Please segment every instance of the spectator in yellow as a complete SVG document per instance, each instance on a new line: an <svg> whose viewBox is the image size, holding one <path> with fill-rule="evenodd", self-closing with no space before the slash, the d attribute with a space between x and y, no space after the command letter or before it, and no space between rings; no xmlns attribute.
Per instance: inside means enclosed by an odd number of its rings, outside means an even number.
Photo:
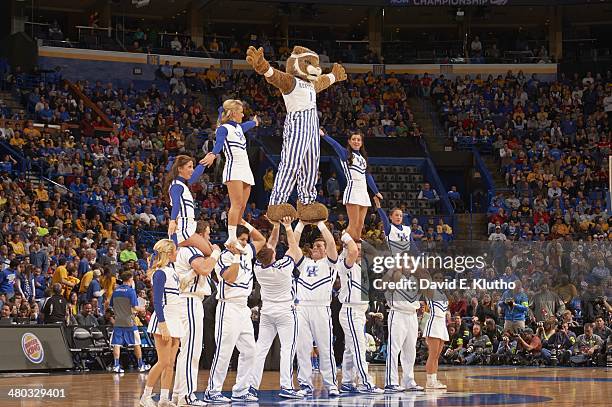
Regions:
<svg viewBox="0 0 612 407"><path fill-rule="evenodd" d="M21 148L25 143L25 141L23 137L21 137L21 135L19 131L15 131L14 136L9 140L9 144L12 146L19 148Z"/></svg>
<svg viewBox="0 0 612 407"><path fill-rule="evenodd" d="M127 219L126 215L125 214L124 215L120 206L115 207L115 211L111 216L111 220L116 223L124 223Z"/></svg>
<svg viewBox="0 0 612 407"><path fill-rule="evenodd" d="M75 227L77 232L81 232L82 233L86 231L87 229L87 223L86 214L82 213L75 223Z"/></svg>
<svg viewBox="0 0 612 407"><path fill-rule="evenodd" d="M127 242L123 251L121 251L120 256L120 260L123 264L129 261L138 261L138 259L137 255L133 250L133 245L131 242Z"/></svg>
<svg viewBox="0 0 612 407"><path fill-rule="evenodd" d="M87 292L90 284L93 279L94 275L94 271L95 270L91 269L85 273L81 278L81 284L79 288L79 301L84 302L87 300Z"/></svg>
<svg viewBox="0 0 612 407"><path fill-rule="evenodd" d="M52 285L59 283L62 287L62 291L60 294L61 296L64 292L65 287L71 288L73 285L68 278L69 277L68 272L66 265L66 259L63 258L59 260L58 265L53 274L52 279Z"/></svg>
<svg viewBox="0 0 612 407"><path fill-rule="evenodd" d="M42 182L41 183L40 182L35 190L37 201L45 203L49 202L49 195L47 190L44 186Z"/></svg>
<svg viewBox="0 0 612 407"><path fill-rule="evenodd" d="M263 178L264 185L263 185L265 193L266 192L271 192L272 189L274 184L274 174L272 168L268 168Z"/></svg>
<svg viewBox="0 0 612 407"><path fill-rule="evenodd" d="M15 255L20 256L25 256L26 252L25 250L25 246L20 235L16 233L12 237L11 241L9 241L9 245L10 244Z"/></svg>
<svg viewBox="0 0 612 407"><path fill-rule="evenodd" d="M26 127L24 128L23 132L25 136L31 137L37 140L41 140L42 142L40 131L34 127L33 122L29 120Z"/></svg>
<svg viewBox="0 0 612 407"><path fill-rule="evenodd" d="M104 297L104 309L108 308L110 300L114 291L116 287L116 277L110 270L106 269L103 275L100 280L100 284L104 292L103 299Z"/></svg>
<svg viewBox="0 0 612 407"><path fill-rule="evenodd" d="M72 285L64 287L64 296L69 302L72 289L72 288L79 284L80 280L76 277L77 273L77 269L76 268L73 264L71 264L67 266L67 271L68 275L66 280Z"/></svg>

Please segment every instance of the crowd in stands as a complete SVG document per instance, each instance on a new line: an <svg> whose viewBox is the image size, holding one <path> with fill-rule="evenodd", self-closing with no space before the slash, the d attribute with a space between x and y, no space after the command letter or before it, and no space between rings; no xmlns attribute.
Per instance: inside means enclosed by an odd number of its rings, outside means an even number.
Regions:
<svg viewBox="0 0 612 407"><path fill-rule="evenodd" d="M72 324L101 325L113 324L109 300L121 271L131 270L141 302L151 301L150 283L145 276L151 242L166 234L169 211L161 185L168 157L186 151L199 158L212 140L212 121L197 97L197 91L234 95L248 102L248 114L258 113L266 125L278 133L284 108L261 79L237 73L227 76L211 69L198 76L183 70L182 77L189 92L185 95L162 91L153 85L146 89L119 89L110 84L79 82L75 84L114 122L111 131L96 134L90 111L60 84L44 84L20 90L37 122L52 124L60 121L45 122L35 109L40 102L62 113L62 106L78 129L66 131L35 126L29 120L19 124L5 122L1 142L12 150L0 163L0 264L0 323L68 322ZM601 98L587 111L589 92L599 91L609 79L587 79L581 107L568 113L575 124L577 134L557 136L545 131L517 133L509 124L522 106L511 99L519 82L509 77L482 83L481 88L508 95L514 114L490 119L505 122L498 133L503 146L516 152L532 138L532 146L502 163L515 196L495 196L491 206L491 233L528 241L529 232L544 220L559 222L579 227L567 233L555 225L531 250L494 241L493 251L496 264L484 270L468 270L467 276L520 282L517 292L475 290L450 299L452 351L443 357L450 363L509 362L513 353L505 350L520 347L532 352L536 349L548 364L559 339L571 354L603 355L610 342L609 323L610 239L591 236L609 230L602 198L589 198L608 176L600 171L607 155L584 141L575 152L568 152L564 139L593 141L608 149L609 117L599 117ZM429 94L440 105L451 135L461 133L468 114L477 115L465 128L482 129L490 111L468 108L480 100L476 78L454 82L390 76L383 78L360 74L320 96L321 121L331 135L342 135L348 128L363 127L368 135L419 137L418 127L405 126L414 120L406 97L416 93ZM210 222L213 239L223 240L229 202L225 190L217 184L215 172L208 172L192 187L202 215ZM441 218L422 221L405 211L405 222L411 224L415 248L435 252L454 232ZM331 208L330 228L337 237L348 223L338 204L341 194L336 174L318 178L319 199ZM552 86L538 82L527 86L524 113L527 121L537 102L552 123L558 113L548 101ZM371 354L373 361L385 353L385 306L373 306L368 331L376 345ZM375 214L366 218L364 238L378 249L384 241L381 221ZM260 230L269 230L264 210L250 203L245 218ZM49 180L29 179L20 169L21 157L27 157L27 168L41 170ZM181 76L181 65L166 69L168 84ZM424 185L420 199L439 199L439 193ZM275 171L269 170L263 178L264 190L271 190ZM49 311L49 304L65 304L67 312L59 315ZM537 336L550 354L528 346ZM474 325L492 341L491 354L473 351L490 347ZM514 219L502 219L506 211L518 203ZM547 146L553 136L559 140L556 153ZM146 324L150 313L139 314L137 323ZM542 198L531 186L547 186ZM590 242L570 245L570 238L581 238ZM525 177L526 187L514 176L520 171ZM594 335L583 323L595 322ZM574 332L576 343L562 339ZM515 298L512 308L505 300ZM446 106L453 107L452 113L444 112ZM522 329L531 324L533 332ZM565 181L577 181L576 187Z"/></svg>

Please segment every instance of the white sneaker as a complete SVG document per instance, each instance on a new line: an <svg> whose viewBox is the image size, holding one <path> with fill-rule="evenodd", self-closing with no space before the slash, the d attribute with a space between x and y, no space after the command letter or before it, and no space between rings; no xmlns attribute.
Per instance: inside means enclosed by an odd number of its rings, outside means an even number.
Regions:
<svg viewBox="0 0 612 407"><path fill-rule="evenodd" d="M384 394L385 391L382 389L374 386L370 387L362 385L361 385L357 387L357 389L358 393L365 394Z"/></svg>
<svg viewBox="0 0 612 407"><path fill-rule="evenodd" d="M405 391L423 391L424 389L423 387L418 385L415 381L412 381L406 386Z"/></svg>
<svg viewBox="0 0 612 407"><path fill-rule="evenodd" d="M179 403L179 395L173 393L172 397L171 399L172 403L176 404L178 407Z"/></svg>
<svg viewBox="0 0 612 407"><path fill-rule="evenodd" d="M177 405L171 401L166 399L162 400L161 398L159 402L157 405L157 407L177 407Z"/></svg>
<svg viewBox="0 0 612 407"><path fill-rule="evenodd" d="M157 403L153 400L152 396L147 396L146 398L143 394L138 405L141 407L157 407Z"/></svg>
<svg viewBox="0 0 612 407"><path fill-rule="evenodd" d="M434 382L428 382L426 385L426 389L429 390L440 390L447 389L447 386L442 383L438 381Z"/></svg>
<svg viewBox="0 0 612 407"><path fill-rule="evenodd" d="M116 367L112 367L114 368L112 369L114 373L124 373L124 369L121 368L121 366L114 366Z"/></svg>
<svg viewBox="0 0 612 407"><path fill-rule="evenodd" d="M328 396L331 397L337 397L341 394L340 393L337 387L330 387L328 390Z"/></svg>
<svg viewBox="0 0 612 407"><path fill-rule="evenodd" d="M195 399L195 400L189 402L185 400L185 399L183 396L177 405L178 407L189 406L205 406L208 404L207 403L199 399Z"/></svg>

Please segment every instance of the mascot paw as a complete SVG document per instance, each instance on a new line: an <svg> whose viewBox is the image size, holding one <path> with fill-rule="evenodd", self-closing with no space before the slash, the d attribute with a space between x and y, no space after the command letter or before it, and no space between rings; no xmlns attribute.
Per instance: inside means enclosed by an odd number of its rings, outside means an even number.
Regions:
<svg viewBox="0 0 612 407"><path fill-rule="evenodd" d="M262 75L267 72L270 67L270 65L264 56L264 52L263 48L256 49L255 47L251 46L247 49L246 56L246 60L253 68L258 74Z"/></svg>
<svg viewBox="0 0 612 407"><path fill-rule="evenodd" d="M343 81L347 79L345 68L341 65L337 63L334 63L332 69L332 74L334 75L336 82L339 81Z"/></svg>
<svg viewBox="0 0 612 407"><path fill-rule="evenodd" d="M269 220L273 222L279 222L285 217L290 217L295 218L297 217L297 213L294 207L291 204L285 203L284 204L274 205L269 205L267 210L266 215Z"/></svg>
<svg viewBox="0 0 612 407"><path fill-rule="evenodd" d="M327 220L328 216L328 211L327 207L318 202L314 202L309 204L303 204L298 201L298 206L297 217L301 220L307 222L316 222L323 221Z"/></svg>

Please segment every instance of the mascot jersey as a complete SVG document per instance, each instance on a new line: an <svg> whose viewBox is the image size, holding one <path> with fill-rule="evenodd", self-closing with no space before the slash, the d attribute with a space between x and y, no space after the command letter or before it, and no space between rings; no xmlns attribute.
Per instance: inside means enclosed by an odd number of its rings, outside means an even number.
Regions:
<svg viewBox="0 0 612 407"><path fill-rule="evenodd" d="M315 88L311 82L295 77L295 87L291 92L283 96L287 111L283 133L283 145L279 167L270 199L270 205L277 205L288 202L290 196L297 181L298 200L304 204L314 203L317 195L316 184L319 164L320 150L319 120L317 113Z"/></svg>

